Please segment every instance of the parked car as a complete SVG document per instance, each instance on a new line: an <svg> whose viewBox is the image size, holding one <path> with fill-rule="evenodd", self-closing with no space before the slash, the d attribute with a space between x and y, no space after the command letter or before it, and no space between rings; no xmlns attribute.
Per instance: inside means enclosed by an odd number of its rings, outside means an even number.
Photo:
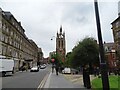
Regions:
<svg viewBox="0 0 120 90"><path fill-rule="evenodd" d="M48 65L44 64L42 64L46 67Z"/></svg>
<svg viewBox="0 0 120 90"><path fill-rule="evenodd" d="M74 74L78 74L80 72L76 69L71 68L71 73Z"/></svg>
<svg viewBox="0 0 120 90"><path fill-rule="evenodd" d="M44 65L40 65L40 69L42 69L46 68L46 64L42 64Z"/></svg>
<svg viewBox="0 0 120 90"><path fill-rule="evenodd" d="M31 72L38 72L39 70L40 69L36 66L35 66L31 68L30 71Z"/></svg>
<svg viewBox="0 0 120 90"><path fill-rule="evenodd" d="M67 74L71 74L71 69L69 68L64 68L62 71L62 73Z"/></svg>

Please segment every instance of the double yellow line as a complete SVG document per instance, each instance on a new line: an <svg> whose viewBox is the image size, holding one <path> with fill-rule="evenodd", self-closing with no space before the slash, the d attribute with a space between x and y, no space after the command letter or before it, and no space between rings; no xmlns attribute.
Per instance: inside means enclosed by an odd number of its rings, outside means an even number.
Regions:
<svg viewBox="0 0 120 90"><path fill-rule="evenodd" d="M43 90L41 89L45 87L44 86L48 77L50 73L51 72L48 72L41 82L37 89L38 90Z"/></svg>

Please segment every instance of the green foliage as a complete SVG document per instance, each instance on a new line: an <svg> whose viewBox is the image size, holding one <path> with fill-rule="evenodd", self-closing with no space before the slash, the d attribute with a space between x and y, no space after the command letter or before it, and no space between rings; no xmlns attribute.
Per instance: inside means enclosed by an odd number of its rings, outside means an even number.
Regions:
<svg viewBox="0 0 120 90"><path fill-rule="evenodd" d="M66 59L68 64L72 67L76 68L80 66L80 65L93 64L91 65L95 64L99 64L99 57L98 46L94 38L92 38L86 37L86 38L79 42L73 49L71 53L68 53L67 58L68 59Z"/></svg>
<svg viewBox="0 0 120 90"><path fill-rule="evenodd" d="M92 88L100 88L96 90L102 90L102 82L101 78L97 78L93 80L92 81Z"/></svg>
<svg viewBox="0 0 120 90"><path fill-rule="evenodd" d="M51 58L55 59L54 64L61 66L63 63L59 57L61 56L57 53L53 55L52 56Z"/></svg>
<svg viewBox="0 0 120 90"><path fill-rule="evenodd" d="M118 87L119 83L120 82L118 82L120 78L119 76L111 76L113 75L109 76L109 80L110 90L114 90L112 89L117 90L118 90L119 86ZM102 82L101 78L97 78L93 80L92 81L92 88L95 88L92 90L102 90Z"/></svg>
<svg viewBox="0 0 120 90"><path fill-rule="evenodd" d="M70 55L71 57L71 52L68 52L66 56L66 59L64 65L66 67L71 67L70 62L70 57L71 59Z"/></svg>

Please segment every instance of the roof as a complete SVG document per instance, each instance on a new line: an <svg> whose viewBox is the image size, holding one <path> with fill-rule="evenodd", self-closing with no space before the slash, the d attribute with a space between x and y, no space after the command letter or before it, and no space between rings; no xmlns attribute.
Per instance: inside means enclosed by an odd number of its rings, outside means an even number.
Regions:
<svg viewBox="0 0 120 90"><path fill-rule="evenodd" d="M111 24L112 24L119 20L120 19L120 15L118 18L114 20Z"/></svg>
<svg viewBox="0 0 120 90"><path fill-rule="evenodd" d="M104 43L104 46L113 47L116 45L112 42L109 43Z"/></svg>
<svg viewBox="0 0 120 90"><path fill-rule="evenodd" d="M104 43L104 47L106 52L113 52L111 51L115 50L115 43Z"/></svg>

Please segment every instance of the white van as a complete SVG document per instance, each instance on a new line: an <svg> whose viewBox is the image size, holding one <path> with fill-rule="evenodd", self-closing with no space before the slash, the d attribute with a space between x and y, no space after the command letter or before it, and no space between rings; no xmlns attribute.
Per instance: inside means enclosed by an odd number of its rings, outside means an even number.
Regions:
<svg viewBox="0 0 120 90"><path fill-rule="evenodd" d="M13 75L14 71L14 60L13 59L1 58L0 59L0 73L2 73L2 76L6 76L4 75L8 72L12 72Z"/></svg>

